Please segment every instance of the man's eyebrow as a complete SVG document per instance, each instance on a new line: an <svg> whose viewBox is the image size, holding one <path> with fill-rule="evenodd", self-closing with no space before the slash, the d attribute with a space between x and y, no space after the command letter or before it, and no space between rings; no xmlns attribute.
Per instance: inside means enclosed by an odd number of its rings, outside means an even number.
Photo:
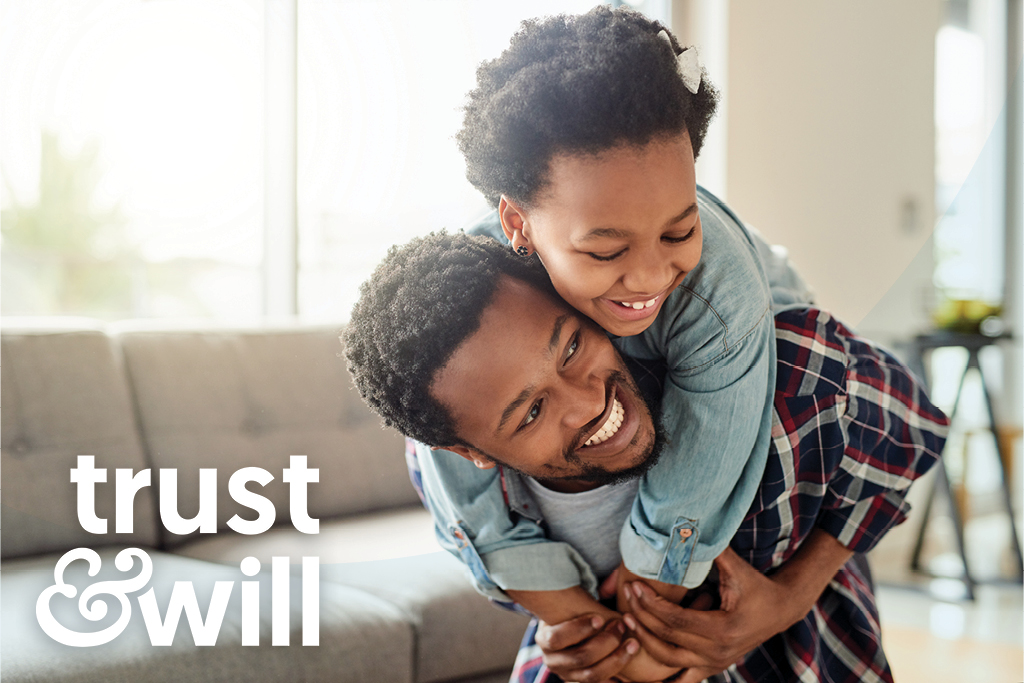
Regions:
<svg viewBox="0 0 1024 683"><path fill-rule="evenodd" d="M504 410L495 433L500 433L503 428L509 419L514 413L534 392L536 388L534 385L530 385L520 392L517 396Z"/></svg>
<svg viewBox="0 0 1024 683"><path fill-rule="evenodd" d="M599 238L604 238L608 237L625 239L630 237L632 233L621 229L609 227L599 227L590 231L575 242L583 242ZM684 210L683 212L669 220L667 224L673 224L681 221L693 214L698 210L697 204L693 203Z"/></svg>
<svg viewBox="0 0 1024 683"><path fill-rule="evenodd" d="M503 411L500 420L496 429L496 433L500 433L503 428L514 413L536 390L535 385L530 385L520 392L508 405ZM567 313L557 317L548 345L549 353L554 354L564 326L566 322L572 318L571 314Z"/></svg>
<svg viewBox="0 0 1024 683"><path fill-rule="evenodd" d="M548 345L549 353L554 353L561 335L562 329L565 323L572 317L567 313L561 316L556 320L551 337L550 337Z"/></svg>

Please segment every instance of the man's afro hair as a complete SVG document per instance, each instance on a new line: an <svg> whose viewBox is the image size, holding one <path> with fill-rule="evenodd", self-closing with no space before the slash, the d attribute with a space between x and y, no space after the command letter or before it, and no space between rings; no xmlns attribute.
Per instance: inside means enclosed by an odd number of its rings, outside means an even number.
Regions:
<svg viewBox="0 0 1024 683"><path fill-rule="evenodd" d="M662 24L626 7L614 9L601 5L582 15L562 15L524 21L507 49L497 58L481 64L477 72L477 87L468 94L462 130L456 136L467 165L467 179L495 206L502 194L528 207L547 183L550 160L557 154L596 154L621 145L642 146L654 140L688 132L695 159L700 152L706 131L717 105L718 94L704 74L697 94L688 92L677 69L677 55L684 51L674 36ZM664 29L672 47L658 34Z"/></svg>
<svg viewBox="0 0 1024 683"><path fill-rule="evenodd" d="M391 426L408 436L435 447L470 445L458 437L453 421L445 407L432 398L429 391L437 372L444 367L457 348L479 328L481 316L490 303L502 275L523 281L557 297L537 257L522 258L493 238L441 232L413 239L405 245L393 246L368 280L361 285L360 295L342 338L350 372L363 399Z"/></svg>

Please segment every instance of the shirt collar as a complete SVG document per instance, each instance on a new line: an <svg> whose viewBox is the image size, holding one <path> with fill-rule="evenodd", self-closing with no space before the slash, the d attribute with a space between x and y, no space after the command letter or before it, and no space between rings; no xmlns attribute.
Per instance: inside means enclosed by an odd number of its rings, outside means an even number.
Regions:
<svg viewBox="0 0 1024 683"><path fill-rule="evenodd" d="M500 467L502 487L506 503L510 510L539 524L543 521L539 507L525 483L523 475L511 469Z"/></svg>

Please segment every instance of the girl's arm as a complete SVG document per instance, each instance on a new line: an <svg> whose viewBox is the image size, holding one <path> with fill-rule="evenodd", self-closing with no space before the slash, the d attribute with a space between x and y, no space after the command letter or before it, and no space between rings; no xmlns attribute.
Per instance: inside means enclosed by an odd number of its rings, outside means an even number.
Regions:
<svg viewBox="0 0 1024 683"><path fill-rule="evenodd" d="M663 354L669 365L664 381L661 416L667 443L658 463L641 479L636 504L620 535L620 552L630 571L646 579L693 588L703 583L715 558L726 548L748 511L761 480L770 443L775 382L775 333L767 296L750 304L760 309L747 315L746 330L734 320L728 328L703 301L689 301L681 311L662 311L654 325L643 335L653 347L648 353ZM704 319L707 328L702 338L694 339L693 326L688 333L680 331L696 318ZM619 344L628 355L639 342L632 338ZM663 321L667 312L680 314ZM699 351L685 355L691 345Z"/></svg>
<svg viewBox="0 0 1024 683"><path fill-rule="evenodd" d="M704 240L701 261L665 301L652 325L640 335L614 340L622 354L639 359L663 359L667 367L660 391L660 415L667 443L658 464L641 480L638 500L620 538L620 548L627 567L643 578L694 588L703 581L717 556L726 548L748 510L760 481L770 442L776 371L775 331L772 313L774 284L765 274L759 244L725 206L704 190L697 191Z"/></svg>
<svg viewBox="0 0 1024 683"><path fill-rule="evenodd" d="M679 604L688 592L687 588L680 586L642 578L630 571L623 562L616 571L616 601L619 612L625 613L631 610L630 596L626 593L633 582L642 581L650 587L663 599L675 604Z"/></svg>

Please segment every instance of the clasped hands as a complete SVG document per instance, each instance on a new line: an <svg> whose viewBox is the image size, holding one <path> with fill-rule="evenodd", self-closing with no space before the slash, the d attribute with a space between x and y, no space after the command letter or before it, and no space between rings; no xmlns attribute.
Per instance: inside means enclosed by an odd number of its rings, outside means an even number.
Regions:
<svg viewBox="0 0 1024 683"><path fill-rule="evenodd" d="M548 668L565 680L592 683L607 681L646 681L663 680L675 683L697 683L726 669L764 641L799 620L808 610L788 599L786 588L754 569L729 548L715 561L719 574L721 607L710 611L711 596L699 596L690 607L684 608L662 597L642 580L637 580L622 566L601 585L600 594L603 599L617 594L621 617L585 615L554 625L542 622L535 636Z"/></svg>

